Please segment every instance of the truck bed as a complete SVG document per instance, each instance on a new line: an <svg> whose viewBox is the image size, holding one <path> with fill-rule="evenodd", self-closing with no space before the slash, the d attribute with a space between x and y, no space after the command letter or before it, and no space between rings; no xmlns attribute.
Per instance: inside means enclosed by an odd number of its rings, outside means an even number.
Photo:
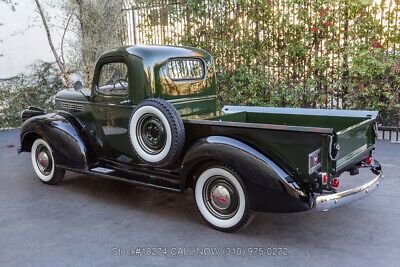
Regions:
<svg viewBox="0 0 400 267"><path fill-rule="evenodd" d="M202 119L184 119L185 127L191 132L187 136L198 138L202 136L221 135L238 139L249 144L276 159L280 165L305 181L311 182L314 177L308 173L308 155L321 147L323 160L322 170L330 172L333 176L338 175L360 161L374 148L374 126L378 112L372 111L323 110L311 109L295 109L281 108L247 107L225 106L223 110L223 114ZM337 143L341 149L336 159L329 156L331 143Z"/></svg>

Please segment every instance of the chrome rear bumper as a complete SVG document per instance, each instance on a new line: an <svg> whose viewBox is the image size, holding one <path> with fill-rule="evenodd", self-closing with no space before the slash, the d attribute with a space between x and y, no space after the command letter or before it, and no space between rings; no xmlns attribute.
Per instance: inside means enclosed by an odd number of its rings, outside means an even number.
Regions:
<svg viewBox="0 0 400 267"><path fill-rule="evenodd" d="M354 201L365 197L372 193L379 185L382 180L383 180L383 176L380 163L375 160L374 165L371 169L372 172L377 175L375 178L367 183L355 188L333 194L319 196L319 197L315 198L313 208L322 211L327 210L341 206Z"/></svg>

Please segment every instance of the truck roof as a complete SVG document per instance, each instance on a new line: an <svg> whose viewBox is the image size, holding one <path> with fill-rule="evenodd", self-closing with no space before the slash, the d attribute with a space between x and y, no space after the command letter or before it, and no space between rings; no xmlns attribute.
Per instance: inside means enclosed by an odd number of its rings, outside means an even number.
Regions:
<svg viewBox="0 0 400 267"><path fill-rule="evenodd" d="M136 45L132 46L124 46L113 49L102 54L100 58L111 56L120 55L133 55L141 58L145 60L150 58L155 59L158 61L166 60L166 59L174 57L198 57L202 58L207 61L212 59L211 55L207 52L201 49L197 48L181 46L161 45Z"/></svg>

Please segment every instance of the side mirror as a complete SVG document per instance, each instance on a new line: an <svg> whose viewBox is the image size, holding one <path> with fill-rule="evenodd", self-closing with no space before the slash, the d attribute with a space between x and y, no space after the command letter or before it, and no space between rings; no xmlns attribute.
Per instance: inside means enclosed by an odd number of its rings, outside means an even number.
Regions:
<svg viewBox="0 0 400 267"><path fill-rule="evenodd" d="M73 86L76 91L80 91L78 90L82 89L83 86L81 81L78 81L74 83Z"/></svg>

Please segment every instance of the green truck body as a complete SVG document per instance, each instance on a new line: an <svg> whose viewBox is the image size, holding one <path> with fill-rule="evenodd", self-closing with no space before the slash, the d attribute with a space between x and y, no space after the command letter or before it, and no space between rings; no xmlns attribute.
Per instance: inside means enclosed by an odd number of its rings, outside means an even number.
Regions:
<svg viewBox="0 0 400 267"><path fill-rule="evenodd" d="M372 152L375 147L377 111L324 110L258 107L226 106L217 110L215 71L213 59L208 53L200 49L170 46L134 46L117 48L102 55L96 66L92 87L63 90L55 97L57 113L46 114L32 107L23 113L24 124L21 130L21 151L31 151L32 143L41 135L48 143L54 155L54 165L62 169L115 178L121 178L142 184L179 191L195 186L201 175L197 173L214 161L227 170L241 177L241 183L249 196L250 210L284 212L307 210L311 208L328 209L361 197L361 193L369 194L382 178L379 162L371 162ZM158 166L151 163L151 157L163 150L165 143L158 147L159 142L168 142L168 136L164 137L150 131L168 131L163 122L157 119L146 117L143 125L150 125L146 130L138 129L138 138L148 144L150 162L132 146L132 118L144 102L151 106L172 106L180 118L171 117L184 128L182 145L176 145L180 155L171 154L175 160ZM378 176L368 184L363 185L348 192L337 193L337 179L345 170L357 175L359 167L370 167ZM225 186L221 181L210 194L210 210L225 211L223 204L240 198L240 194L235 195L235 183ZM127 69L126 76L106 84L112 89L100 89L104 73L110 63L123 63ZM238 225L226 227L220 221L213 223L202 210L202 206L197 203L203 217L212 227L222 230L236 230ZM216 193L226 194L227 199L220 198L218 203L213 200ZM59 150L60 146L68 147L64 153ZM240 204L237 204L235 214L240 210ZM117 75L114 69L110 77Z"/></svg>

